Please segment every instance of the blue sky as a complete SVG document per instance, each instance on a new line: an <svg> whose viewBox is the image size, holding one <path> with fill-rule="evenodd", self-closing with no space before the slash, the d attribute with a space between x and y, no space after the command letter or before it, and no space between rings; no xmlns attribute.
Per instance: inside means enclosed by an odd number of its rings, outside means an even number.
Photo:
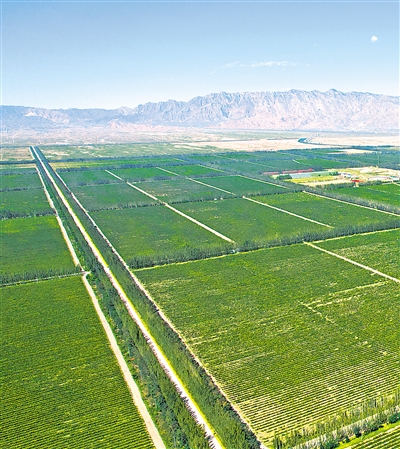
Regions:
<svg viewBox="0 0 400 449"><path fill-rule="evenodd" d="M255 2L203 1L115 2L2 1L2 104L58 108L69 108L134 106L148 101L185 100L212 92L271 91L296 89L324 91L333 88L343 91L365 91L399 96L399 2L303 1Z"/></svg>

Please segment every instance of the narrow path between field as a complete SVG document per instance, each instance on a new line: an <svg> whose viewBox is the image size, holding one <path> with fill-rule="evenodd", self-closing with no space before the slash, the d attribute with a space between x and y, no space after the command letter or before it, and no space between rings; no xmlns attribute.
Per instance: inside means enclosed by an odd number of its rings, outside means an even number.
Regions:
<svg viewBox="0 0 400 449"><path fill-rule="evenodd" d="M274 206L270 205L266 203L260 202L245 196L241 196L244 199L276 210L296 217L326 227L333 228L333 226L302 216ZM234 196L238 196L234 193L217 187L211 185L186 176L185 179L189 180L193 182L198 183L211 188L221 191L225 193L231 194ZM165 170L159 167L156 167L167 172L175 175L179 175L178 174L168 170ZM242 177L256 181L258 180L251 178L240 176ZM265 181L258 181L273 185L277 185L275 184L269 183ZM108 173L112 174L111 172Z"/></svg>
<svg viewBox="0 0 400 449"><path fill-rule="evenodd" d="M354 265L374 273L385 278L393 281L397 283L400 283L400 279L391 276L379 271L372 268L366 265L364 265L346 257L339 255L335 253L322 248L312 243L308 242L303 243L314 248L318 250L326 253L337 258L341 259Z"/></svg>
<svg viewBox="0 0 400 449"><path fill-rule="evenodd" d="M394 213L387 211L382 210L367 206L361 205L347 201L334 198L320 194L313 193L305 191L301 191L304 193L315 196L330 200L339 202L347 204L354 206L371 210L387 214L394 216L399 217L399 214Z"/></svg>
<svg viewBox="0 0 400 449"><path fill-rule="evenodd" d="M166 448L156 427L149 413L143 400L138 387L134 380L127 364L120 349L110 326L101 309L96 296L92 288L87 279L87 273L82 278L84 284L90 296L97 314L103 327L110 344L110 346L117 360L126 383L130 391L134 403L143 419L149 434L154 444L156 449L166 449Z"/></svg>
<svg viewBox="0 0 400 449"><path fill-rule="evenodd" d="M153 199L174 212L187 219L199 226L212 233L222 239L231 243L235 243L235 241L226 236L211 228L203 223L184 213L175 208L166 202L159 199L155 196L136 186L124 180L113 173L111 171L105 170L107 172L111 175L125 182L129 186L135 189Z"/></svg>
<svg viewBox="0 0 400 449"><path fill-rule="evenodd" d="M254 178L243 175L239 175L239 174L235 176L238 176L247 179L249 179L253 181L257 181L258 182L267 184L272 185L276 187L280 187L286 189L290 189L289 187L278 184L272 183L267 181L261 180Z"/></svg>
<svg viewBox="0 0 400 449"><path fill-rule="evenodd" d="M327 227L332 228L332 226L306 217L296 214L280 208L252 199L244 196L243 198L247 200L263 206L271 208L279 211L296 217L316 224Z"/></svg>
<svg viewBox="0 0 400 449"><path fill-rule="evenodd" d="M206 435L209 439L210 448L219 449L224 449L219 440L212 430L206 419L184 386L166 357L159 347L122 288L101 254L67 200L57 185L38 153L32 147L37 159L53 185L58 195L88 244L96 258L99 261L110 281L118 293L129 314L141 331L147 343L170 380L174 385L180 396L197 423L202 426Z"/></svg>
<svg viewBox="0 0 400 449"><path fill-rule="evenodd" d="M232 192L219 188L203 182L196 180L196 179L185 176L185 179L189 180L196 183L221 191L225 193L231 194L235 196L236 195ZM156 167L162 170L170 173L175 175L179 175L178 174L168 170L166 170L160 167Z"/></svg>

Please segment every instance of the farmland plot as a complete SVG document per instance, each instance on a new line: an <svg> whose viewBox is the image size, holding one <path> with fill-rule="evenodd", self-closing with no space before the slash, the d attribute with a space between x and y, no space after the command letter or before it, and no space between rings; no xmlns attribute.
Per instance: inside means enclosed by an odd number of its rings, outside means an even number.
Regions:
<svg viewBox="0 0 400 449"><path fill-rule="evenodd" d="M163 167L165 169L173 172L179 175L184 176L192 177L210 175L216 175L221 174L221 171L207 167L199 165L181 165L177 166ZM163 173L167 174L166 172Z"/></svg>
<svg viewBox="0 0 400 449"><path fill-rule="evenodd" d="M257 197L257 200L312 219L340 228L345 228L351 226L374 224L386 222L398 223L400 218L380 211L360 207L356 205L335 201L330 199L312 195L305 193L300 192L296 193L291 193L283 195L278 195L262 197Z"/></svg>
<svg viewBox="0 0 400 449"><path fill-rule="evenodd" d="M361 186L357 188L352 187L348 188L341 188L336 191L338 193L347 195L358 198L361 198L398 207L400 210L400 185L396 184L381 184L383 185Z"/></svg>
<svg viewBox="0 0 400 449"><path fill-rule="evenodd" d="M153 206L131 209L91 212L93 218L119 252L129 263L132 258L148 256L153 257L158 255L166 258L170 257L173 261L175 254L196 250L209 250L215 248L226 247L226 243L218 237L163 206Z"/></svg>
<svg viewBox="0 0 400 449"><path fill-rule="evenodd" d="M219 176L221 177L203 178L201 181L208 184L231 192L238 195L252 195L265 194L284 193L288 190L283 187L260 181L238 176Z"/></svg>
<svg viewBox="0 0 400 449"><path fill-rule="evenodd" d="M186 179L172 179L174 180L160 181L149 181L136 184L138 187L164 201L170 203L185 201L193 201L205 199L211 199L223 197L233 197L231 195Z"/></svg>
<svg viewBox="0 0 400 449"><path fill-rule="evenodd" d="M2 334L2 401L1 410L4 447L11 449L32 448L116 448L133 447L139 449L149 449L154 447L138 412L132 401L126 385L91 302L80 278L70 278L2 288Z"/></svg>
<svg viewBox="0 0 400 449"><path fill-rule="evenodd" d="M4 216L10 215L23 216L52 214L52 211L45 195L43 188L39 188L37 189L6 191L0 192L0 214Z"/></svg>
<svg viewBox="0 0 400 449"><path fill-rule="evenodd" d="M95 169L97 170L88 170L66 171L62 171L58 173L67 185L72 186L91 185L95 184L118 183L123 182L114 177L107 172L103 170Z"/></svg>
<svg viewBox="0 0 400 449"><path fill-rule="evenodd" d="M362 235L357 235L318 242L318 246L341 256L343 256L387 274L400 279L400 230L391 230Z"/></svg>
<svg viewBox="0 0 400 449"><path fill-rule="evenodd" d="M371 437L366 436L362 441L356 444L349 446L353 449L396 449L400 447L400 425L394 428L390 429L385 432L380 433L375 435Z"/></svg>
<svg viewBox="0 0 400 449"><path fill-rule="evenodd" d="M0 275L4 276L8 276L26 273L31 273L34 279L37 273L53 270L72 272L74 271L74 266L58 225L56 218L53 216L44 216L42 217L21 218L10 220L0 220L1 240Z"/></svg>
<svg viewBox="0 0 400 449"><path fill-rule="evenodd" d="M190 348L214 377L229 399L249 423L263 442L270 443L274 433L301 428L310 424L324 421L334 414L352 407L362 400L393 392L397 386L400 373L400 331L395 319L400 313L400 293L398 285L363 269L304 245L289 246L189 263L135 271L157 303L178 330Z"/></svg>
<svg viewBox="0 0 400 449"><path fill-rule="evenodd" d="M35 188L41 188L42 185L36 171L33 173L24 173L8 174L4 175L0 173L0 189L12 189Z"/></svg>
<svg viewBox="0 0 400 449"><path fill-rule="evenodd" d="M176 208L193 217L234 240L240 245L247 241L261 244L278 240L285 237L291 237L312 232L321 232L326 231L326 227L306 221L246 200L241 198L210 201L191 203L176 204Z"/></svg>
<svg viewBox="0 0 400 449"><path fill-rule="evenodd" d="M154 178L162 178L171 177L173 178L177 176L172 174L164 171L156 167L149 167L147 168L122 168L112 169L111 171L118 176L127 181L141 181ZM170 168L173 170L175 167Z"/></svg>
<svg viewBox="0 0 400 449"><path fill-rule="evenodd" d="M73 187L72 190L87 210L98 210L110 208L114 208L133 207L152 204L156 204L156 201L136 190L124 183L113 184L90 186Z"/></svg>

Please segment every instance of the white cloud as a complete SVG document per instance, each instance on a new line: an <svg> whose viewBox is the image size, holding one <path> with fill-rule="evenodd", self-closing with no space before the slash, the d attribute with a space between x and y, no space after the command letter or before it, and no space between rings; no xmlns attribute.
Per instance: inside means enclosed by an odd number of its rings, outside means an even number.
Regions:
<svg viewBox="0 0 400 449"><path fill-rule="evenodd" d="M377 41L378 41L378 39L374 34L371 38L371 42L374 43Z"/></svg>
<svg viewBox="0 0 400 449"><path fill-rule="evenodd" d="M230 63L226 63L223 68L245 67L255 68L260 67L271 67L276 66L285 67L298 65L298 63L297 62L285 61L264 61L252 63L242 63L238 61Z"/></svg>

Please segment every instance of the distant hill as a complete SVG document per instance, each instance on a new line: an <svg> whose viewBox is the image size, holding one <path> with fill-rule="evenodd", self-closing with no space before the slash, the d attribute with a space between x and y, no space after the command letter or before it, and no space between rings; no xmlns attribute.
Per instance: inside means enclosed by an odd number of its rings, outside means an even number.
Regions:
<svg viewBox="0 0 400 449"><path fill-rule="evenodd" d="M133 109L121 108L112 110L100 109L50 109L16 106L2 106L3 128L15 129L20 127L38 130L80 126L88 127L99 126L124 128L134 125L197 127L228 129L300 130L315 131L393 131L399 129L399 97L357 92L344 93L332 89L326 92L293 90L285 92L259 92L229 93L223 92L196 97L186 102L171 100L163 102L140 105Z"/></svg>

